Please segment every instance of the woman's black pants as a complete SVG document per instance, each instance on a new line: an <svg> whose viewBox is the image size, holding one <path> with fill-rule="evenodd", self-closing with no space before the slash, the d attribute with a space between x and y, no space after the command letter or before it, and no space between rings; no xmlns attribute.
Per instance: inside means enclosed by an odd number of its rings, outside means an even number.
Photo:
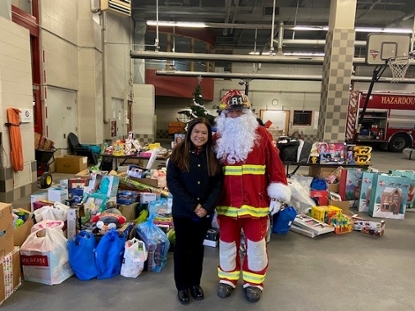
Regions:
<svg viewBox="0 0 415 311"><path fill-rule="evenodd" d="M177 290L183 290L188 289L192 286L200 285L203 267L204 248L203 241L210 226L211 217L194 220L190 218L178 217L173 217L176 240L174 252L174 277Z"/></svg>

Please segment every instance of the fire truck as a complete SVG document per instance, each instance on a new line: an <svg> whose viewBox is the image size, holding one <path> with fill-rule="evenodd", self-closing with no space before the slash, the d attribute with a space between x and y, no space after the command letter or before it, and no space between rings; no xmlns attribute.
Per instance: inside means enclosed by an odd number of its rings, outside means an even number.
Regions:
<svg viewBox="0 0 415 311"><path fill-rule="evenodd" d="M415 146L415 93L394 93L390 92L384 93L372 92L367 100L367 93L356 91L352 91L350 95L346 128L346 142L361 145L379 145L384 149L388 149L394 152L401 152L405 148Z"/></svg>

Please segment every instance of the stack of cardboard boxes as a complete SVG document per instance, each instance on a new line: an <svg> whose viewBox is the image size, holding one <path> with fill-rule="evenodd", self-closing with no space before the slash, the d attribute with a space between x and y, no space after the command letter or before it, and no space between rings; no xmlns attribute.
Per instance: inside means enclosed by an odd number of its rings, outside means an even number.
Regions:
<svg viewBox="0 0 415 311"><path fill-rule="evenodd" d="M20 260L19 247L15 247L14 238L13 217L11 204L0 202L0 305L16 290L18 289L21 284Z"/></svg>

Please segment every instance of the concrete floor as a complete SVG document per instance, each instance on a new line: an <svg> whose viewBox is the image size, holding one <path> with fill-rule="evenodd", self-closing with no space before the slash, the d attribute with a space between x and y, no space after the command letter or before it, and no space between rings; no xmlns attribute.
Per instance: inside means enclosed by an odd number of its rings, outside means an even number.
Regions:
<svg viewBox="0 0 415 311"><path fill-rule="evenodd" d="M243 310L247 308L268 311L272 310L291 311L348 311L352 310L403 311L415 310L415 300L411 293L415 287L415 213L407 213L405 220L386 220L386 231L383 237L375 238L356 232L343 235L330 234L313 239L291 232L285 236L273 235L268 247L270 262L263 295L260 301L254 305L245 300L241 287L237 288L228 299L221 299L216 295L217 281L218 248L205 247L204 273L201 284L205 291L205 300L192 302L184 307L178 302L174 285L172 258L171 253L167 265L160 273L152 272L143 272L137 279L128 279L121 276L106 280L79 281L74 276L60 285L49 286L23 281L22 285L0 308L2 310L129 310L150 310L167 311L181 309L205 311L220 310ZM383 171L391 169L415 169L415 162L403 159L401 154L380 152L374 152L372 159L373 166ZM25 203L23 199L15 204Z"/></svg>

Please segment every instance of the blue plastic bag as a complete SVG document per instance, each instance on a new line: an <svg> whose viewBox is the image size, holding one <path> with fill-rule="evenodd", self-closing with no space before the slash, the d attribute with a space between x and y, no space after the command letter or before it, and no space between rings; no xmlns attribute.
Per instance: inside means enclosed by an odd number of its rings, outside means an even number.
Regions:
<svg viewBox="0 0 415 311"><path fill-rule="evenodd" d="M290 206L287 206L279 211L279 212L273 215L273 221L272 232L275 233L283 235L288 233L290 227L297 214L297 212L294 207Z"/></svg>
<svg viewBox="0 0 415 311"><path fill-rule="evenodd" d="M97 277L98 273L95 261L95 254L96 242L95 238L92 233L85 231L81 231L81 232L68 241L69 262L71 267L78 279L83 280L89 280Z"/></svg>
<svg viewBox="0 0 415 311"><path fill-rule="evenodd" d="M153 223L154 219L154 215L150 214L150 217L144 222L137 225L136 229L136 233L137 237L145 243L148 252L147 265L147 270L150 271L160 272L167 262L167 258L168 252L170 245L167 235L158 227Z"/></svg>
<svg viewBox="0 0 415 311"><path fill-rule="evenodd" d="M104 279L113 277L120 274L124 250L125 244L126 239L124 235L119 233L116 229L112 229L104 234L104 235L99 242L96 248L95 257L98 274L97 279Z"/></svg>

